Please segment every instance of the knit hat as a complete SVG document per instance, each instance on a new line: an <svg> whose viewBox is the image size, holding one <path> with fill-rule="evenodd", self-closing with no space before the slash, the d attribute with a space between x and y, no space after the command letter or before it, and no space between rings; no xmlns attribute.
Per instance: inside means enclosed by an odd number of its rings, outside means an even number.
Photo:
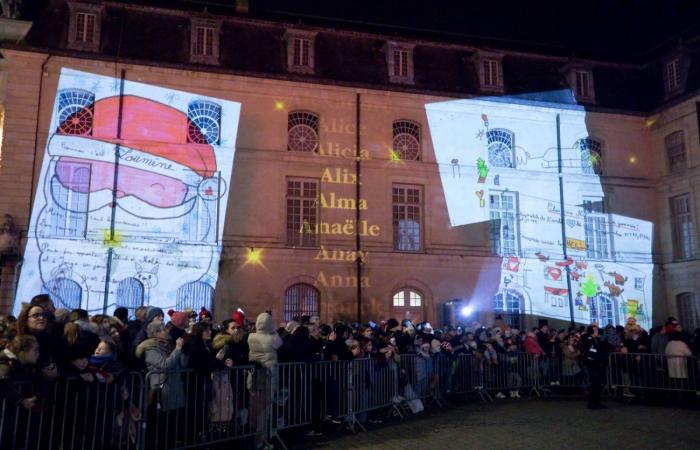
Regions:
<svg viewBox="0 0 700 450"><path fill-rule="evenodd" d="M168 313L174 326L179 329L183 330L188 326L189 322L188 313L175 311L171 309Z"/></svg>
<svg viewBox="0 0 700 450"><path fill-rule="evenodd" d="M244 325L245 320L245 316L244 314L241 310L237 310L232 313L232 319L241 327L245 326Z"/></svg>
<svg viewBox="0 0 700 450"><path fill-rule="evenodd" d="M289 322L288 322L285 328L285 329L289 334L293 334L294 332L300 325L299 323L293 320Z"/></svg>
<svg viewBox="0 0 700 450"><path fill-rule="evenodd" d="M163 310L157 307L149 307L149 308L146 315L146 324L150 323L158 316L164 316L164 314Z"/></svg>
<svg viewBox="0 0 700 450"><path fill-rule="evenodd" d="M202 321L207 319L211 320L212 319L212 315L210 311L209 311L204 307L202 307L199 313L199 320Z"/></svg>

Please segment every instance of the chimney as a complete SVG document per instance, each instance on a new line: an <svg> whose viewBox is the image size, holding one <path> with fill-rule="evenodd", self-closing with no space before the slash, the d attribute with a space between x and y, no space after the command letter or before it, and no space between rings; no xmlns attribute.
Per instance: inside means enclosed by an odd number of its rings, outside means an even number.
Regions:
<svg viewBox="0 0 700 450"><path fill-rule="evenodd" d="M249 11L249 5L250 1L248 0L235 0L235 9L237 13L243 14L247 14Z"/></svg>

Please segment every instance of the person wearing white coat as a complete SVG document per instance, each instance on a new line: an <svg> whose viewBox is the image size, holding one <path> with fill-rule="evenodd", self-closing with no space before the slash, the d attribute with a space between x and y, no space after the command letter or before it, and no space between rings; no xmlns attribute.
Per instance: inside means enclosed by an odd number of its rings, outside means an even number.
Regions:
<svg viewBox="0 0 700 450"><path fill-rule="evenodd" d="M688 357L693 356L691 351L685 342L683 342L681 333L677 332L669 333L669 341L666 346L665 353L668 359L668 372L669 376L673 381L682 383L688 379Z"/></svg>

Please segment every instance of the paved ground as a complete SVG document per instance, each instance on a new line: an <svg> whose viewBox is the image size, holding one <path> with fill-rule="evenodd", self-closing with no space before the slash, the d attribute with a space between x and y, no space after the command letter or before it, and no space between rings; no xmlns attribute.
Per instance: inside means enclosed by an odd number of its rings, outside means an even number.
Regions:
<svg viewBox="0 0 700 450"><path fill-rule="evenodd" d="M332 440L307 439L295 442L294 449L359 449L368 450L431 449L439 450L448 449L597 449L611 448L624 449L700 449L700 411L667 407L632 405L607 401L608 410L586 410L584 401L579 399L522 399L518 400L498 400L488 404L475 402L442 410L432 409L402 421L391 420L381 425L375 425L365 433L351 434L347 432Z"/></svg>

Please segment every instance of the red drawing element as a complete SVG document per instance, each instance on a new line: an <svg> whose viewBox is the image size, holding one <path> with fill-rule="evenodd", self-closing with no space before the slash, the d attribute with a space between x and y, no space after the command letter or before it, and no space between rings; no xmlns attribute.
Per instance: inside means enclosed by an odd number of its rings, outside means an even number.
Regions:
<svg viewBox="0 0 700 450"><path fill-rule="evenodd" d="M540 252L535 253L535 254L541 262L546 262L550 259L549 256L545 256Z"/></svg>
<svg viewBox="0 0 700 450"><path fill-rule="evenodd" d="M132 194L145 202L158 207L170 207L180 205L184 200L188 190L187 185L174 178L148 171L120 165L116 194L119 199ZM89 184L87 181L88 173L84 179L77 179L74 175L74 168L76 164L84 164L86 160L69 157L61 157L56 165L55 171L59 182L65 187L74 191L84 193L88 191L94 192L113 189L114 175L114 168L112 163L96 161L90 161Z"/></svg>
<svg viewBox="0 0 700 450"><path fill-rule="evenodd" d="M555 263L557 266L562 267L567 267L573 264L574 262L572 258L570 257L566 257L568 258L564 261L559 261Z"/></svg>
<svg viewBox="0 0 700 450"><path fill-rule="evenodd" d="M624 286L625 283L628 279L628 277L622 275L616 272L610 272L607 274L614 278L615 284L620 286Z"/></svg>
<svg viewBox="0 0 700 450"><path fill-rule="evenodd" d="M547 266L546 270L547 270L548 275L552 280L557 281L561 278L562 272L563 271L559 268L550 266Z"/></svg>
<svg viewBox="0 0 700 450"><path fill-rule="evenodd" d="M121 144L129 148L165 158L190 168L204 178L212 177L217 169L215 153L211 145L189 143L187 139L188 121L186 114L177 109L149 99L128 95L122 97L121 120L121 139L117 139L117 131L120 108L119 97L104 98L95 102L92 139Z"/></svg>
<svg viewBox="0 0 700 450"><path fill-rule="evenodd" d="M507 263L506 268L508 271L517 272L519 271L520 261L519 257L511 256L508 259Z"/></svg>
<svg viewBox="0 0 700 450"><path fill-rule="evenodd" d="M485 127L488 128L489 124L489 122L487 114L481 114L481 118L483 122Z"/></svg>
<svg viewBox="0 0 700 450"><path fill-rule="evenodd" d="M206 196L212 196L213 194L213 190L210 186L206 188L205 193Z"/></svg>
<svg viewBox="0 0 700 450"><path fill-rule="evenodd" d="M603 284L608 288L610 296L617 296L621 295L624 290L611 283L607 281Z"/></svg>
<svg viewBox="0 0 700 450"><path fill-rule="evenodd" d="M587 269L587 263L584 261L576 261L575 263L575 267L578 269L583 270Z"/></svg>
<svg viewBox="0 0 700 450"><path fill-rule="evenodd" d="M581 273L576 271L572 271L571 274L572 277L574 281L578 281L584 274Z"/></svg>
<svg viewBox="0 0 700 450"><path fill-rule="evenodd" d="M564 296L568 295L568 289L561 288L545 287L544 288L545 292L546 292L552 295L559 296Z"/></svg>

